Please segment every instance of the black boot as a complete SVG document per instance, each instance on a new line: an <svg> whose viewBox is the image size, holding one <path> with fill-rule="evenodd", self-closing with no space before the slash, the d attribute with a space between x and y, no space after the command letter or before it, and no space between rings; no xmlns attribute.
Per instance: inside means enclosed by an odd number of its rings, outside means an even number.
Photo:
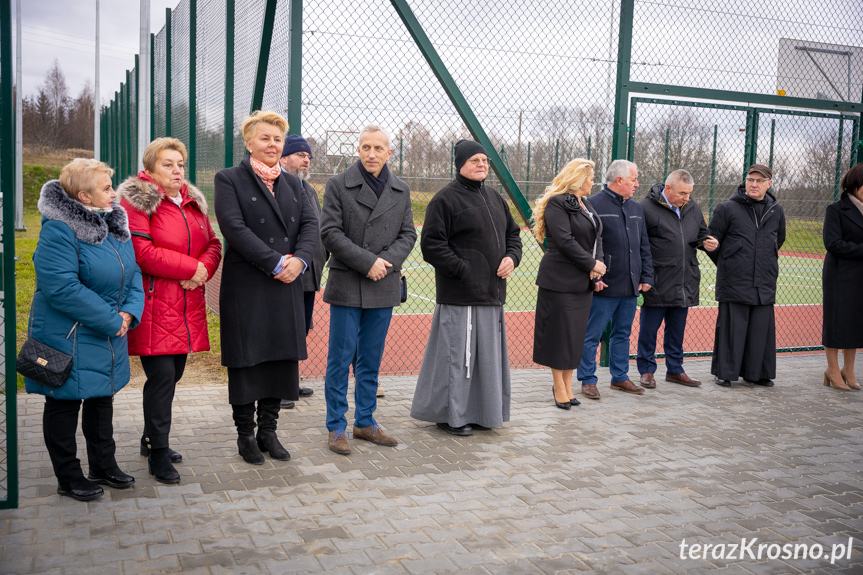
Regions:
<svg viewBox="0 0 863 575"><path fill-rule="evenodd" d="M146 440L144 435L142 435L141 440L140 456L144 457L148 457L150 451L149 446ZM181 454L169 448L170 457L171 463L177 463L182 462L183 458Z"/></svg>
<svg viewBox="0 0 863 575"><path fill-rule="evenodd" d="M280 399L276 398L265 398L258 401L257 414L258 422L257 445L262 452L269 452L271 458L282 461L286 461L290 459L290 454L279 442L276 434L277 424L277 420L279 415Z"/></svg>
<svg viewBox="0 0 863 575"><path fill-rule="evenodd" d="M149 473L159 482L167 484L180 483L180 475L171 463L169 448L156 448L151 450L148 460Z"/></svg>
<svg viewBox="0 0 863 575"><path fill-rule="evenodd" d="M254 435L255 423L254 419L255 407L254 403L238 405L232 405L233 413L233 417L238 433L237 445L239 453L245 462L256 465L262 465L265 460L258 446Z"/></svg>

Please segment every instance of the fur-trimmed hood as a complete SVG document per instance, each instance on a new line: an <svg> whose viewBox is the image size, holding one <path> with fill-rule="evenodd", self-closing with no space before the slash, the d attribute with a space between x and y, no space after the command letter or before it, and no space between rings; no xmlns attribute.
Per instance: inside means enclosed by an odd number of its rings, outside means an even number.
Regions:
<svg viewBox="0 0 863 575"><path fill-rule="evenodd" d="M166 195L161 192L156 184L138 177L129 177L117 187L118 197L124 198L136 209L150 216L154 214ZM188 198L197 203L199 209L204 215L208 215L208 205L204 194L193 185L186 180L185 184Z"/></svg>
<svg viewBox="0 0 863 575"><path fill-rule="evenodd" d="M78 240L90 244L101 244L110 232L118 241L129 241L130 235L127 214L125 210L119 203L119 195L112 205L112 212L105 218L89 210L82 204L68 196L58 180L52 180L43 185L37 205L40 212L47 219L60 221L66 223L72 230Z"/></svg>

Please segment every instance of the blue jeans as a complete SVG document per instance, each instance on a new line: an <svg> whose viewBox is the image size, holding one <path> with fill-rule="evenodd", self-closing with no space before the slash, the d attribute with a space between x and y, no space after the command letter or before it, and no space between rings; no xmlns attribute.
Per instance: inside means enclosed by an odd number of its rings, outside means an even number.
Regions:
<svg viewBox="0 0 863 575"><path fill-rule="evenodd" d="M683 365L683 342L688 312L688 307L641 307L640 328L638 340L637 365L640 374L648 373L652 374L656 372L657 364L655 357L658 330L664 319L665 325L663 348L665 355L666 373L676 375L684 372Z"/></svg>
<svg viewBox="0 0 863 575"><path fill-rule="evenodd" d="M379 371L393 308L366 309L331 305L330 310L330 331L325 383L325 396L327 408L326 426L329 431L345 430L347 423L345 416L348 409L347 397L349 368L355 357L355 414L354 427L368 427L376 424L373 415L375 410Z"/></svg>
<svg viewBox="0 0 863 575"><path fill-rule="evenodd" d="M615 383L628 380L629 356L629 339L637 305L637 297L602 297L595 294L591 306L581 361L577 370L577 378L583 385L596 384L596 350L605 327L611 322L611 333L609 341L609 357L611 382Z"/></svg>

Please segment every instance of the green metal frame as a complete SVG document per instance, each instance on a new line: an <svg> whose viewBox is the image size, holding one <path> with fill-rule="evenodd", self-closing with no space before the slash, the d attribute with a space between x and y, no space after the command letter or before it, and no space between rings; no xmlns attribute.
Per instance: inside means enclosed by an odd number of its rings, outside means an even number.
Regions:
<svg viewBox="0 0 863 575"><path fill-rule="evenodd" d="M255 84L250 109L250 113L261 109L266 81L266 78L275 19L277 0L267 0L264 15Z"/></svg>
<svg viewBox="0 0 863 575"><path fill-rule="evenodd" d="M612 139L612 160L626 158L627 154L626 145L627 119L626 115L630 92L629 87L629 82L631 66L632 36L635 0L621 0L621 7L619 27L617 72L616 79L616 93L614 119L614 127Z"/></svg>
<svg viewBox="0 0 863 575"><path fill-rule="evenodd" d="M303 25L303 0L291 0L290 9L289 70L288 105L288 112L289 134L296 135L301 135L302 109L302 47Z"/></svg>
<svg viewBox="0 0 863 575"><path fill-rule="evenodd" d="M223 164L225 168L233 166L234 146L234 95L233 91L235 63L235 0L226 0L226 28L225 32L226 42L225 80L224 99L224 123L223 127L224 141L224 158Z"/></svg>
<svg viewBox="0 0 863 575"><path fill-rule="evenodd" d="M411 9L406 0L390 0L393 6L405 25L423 56L448 96L473 137L486 151L492 166L499 180L525 222L532 223L532 210L509 170L477 118Z"/></svg>
<svg viewBox="0 0 863 575"><path fill-rule="evenodd" d="M165 39L166 62L165 69L166 79L165 96L166 100L165 125L165 137L172 137L172 98L171 98L172 84L172 12L170 8L166 8Z"/></svg>
<svg viewBox="0 0 863 575"><path fill-rule="evenodd" d="M190 51L189 88L189 117L188 156L185 173L187 178L191 183L196 184L197 118L196 77L197 73L196 68L197 38L197 0L190 0L189 8L190 28L189 51Z"/></svg>
<svg viewBox="0 0 863 575"><path fill-rule="evenodd" d="M3 143L0 148L0 183L6 192L2 207L3 218L2 271L0 275L0 286L3 296L5 373L6 443L5 447L7 496L0 500L0 509L17 508L19 495L18 468L17 387L16 357L17 353L16 330L15 241L14 233L15 211L14 193L15 173L15 140L12 59L11 0L0 0L0 139Z"/></svg>

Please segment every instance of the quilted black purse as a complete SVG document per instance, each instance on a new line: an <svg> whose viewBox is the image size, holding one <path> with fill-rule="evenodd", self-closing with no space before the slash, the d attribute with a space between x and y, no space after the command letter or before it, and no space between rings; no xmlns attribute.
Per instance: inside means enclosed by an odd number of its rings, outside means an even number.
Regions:
<svg viewBox="0 0 863 575"><path fill-rule="evenodd" d="M400 277L400 302L405 303L408 297L407 282L406 276L402 275Z"/></svg>
<svg viewBox="0 0 863 575"><path fill-rule="evenodd" d="M25 377L52 388L60 388L66 381L73 366L73 355L67 354L45 344L29 336L17 357L16 364L17 371ZM74 333L77 339L77 321L66 337L67 340Z"/></svg>

